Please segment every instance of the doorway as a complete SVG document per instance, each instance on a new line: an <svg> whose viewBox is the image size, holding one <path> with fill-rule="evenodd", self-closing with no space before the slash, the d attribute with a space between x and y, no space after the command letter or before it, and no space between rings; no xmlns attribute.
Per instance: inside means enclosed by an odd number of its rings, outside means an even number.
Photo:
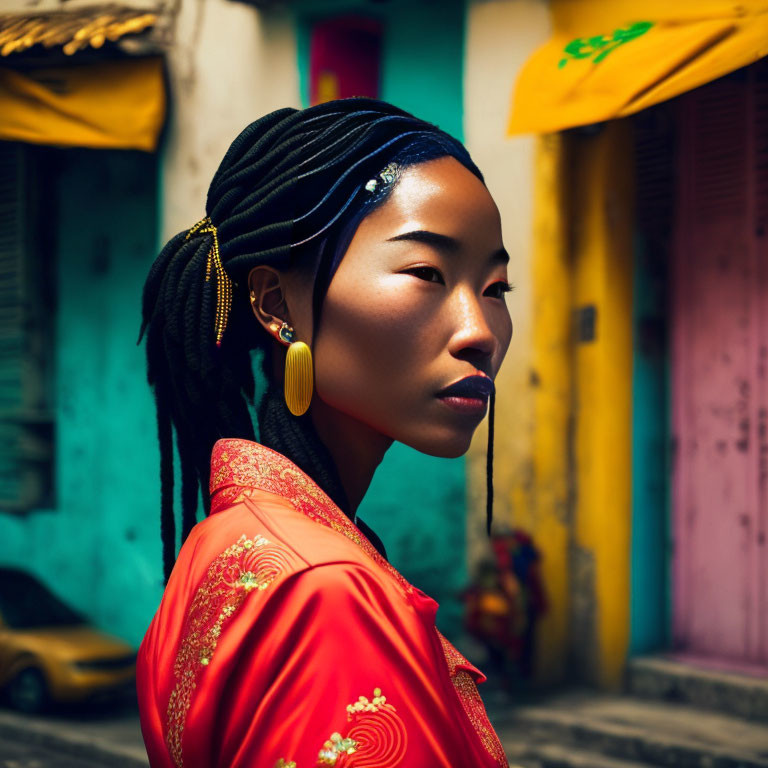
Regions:
<svg viewBox="0 0 768 768"><path fill-rule="evenodd" d="M677 175L669 308L672 457L671 494L673 550L672 561L672 637L674 650L724 664L768 665L768 378L768 68L761 62L679 97L677 105Z"/></svg>

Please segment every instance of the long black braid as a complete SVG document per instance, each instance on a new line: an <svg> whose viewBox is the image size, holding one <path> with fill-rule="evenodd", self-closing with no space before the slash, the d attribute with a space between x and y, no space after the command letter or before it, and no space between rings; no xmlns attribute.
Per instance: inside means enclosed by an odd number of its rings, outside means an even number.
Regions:
<svg viewBox="0 0 768 768"><path fill-rule="evenodd" d="M206 269L213 242L211 231L180 232L167 243L151 267L144 287L139 344L146 330L147 376L155 396L161 462L161 530L165 578L169 575L177 554L174 507L173 432L181 465L182 543L196 522L200 491L206 516L210 511L209 482L212 445L221 437L256 439L251 409L256 392L252 353L261 349L266 381L270 381L270 345L274 343L255 318L248 297L247 276L253 267L264 264L280 269L311 269L314 277L313 313L317 329L324 294L359 221L387 198L392 186L372 194L363 187L389 162L396 161L400 168L441 156L452 155L480 179L484 178L461 143L435 126L383 101L357 97L326 102L303 110L288 108L275 111L248 125L232 143L213 178L207 195L206 214L217 230L221 263L232 284L232 302L220 347L215 345L216 281L206 279ZM315 480L344 512L354 518L331 456L316 434L308 414L298 418L289 413L280 391L270 384L255 413L261 443L285 455ZM382 552L381 541L365 526L364 531Z"/></svg>

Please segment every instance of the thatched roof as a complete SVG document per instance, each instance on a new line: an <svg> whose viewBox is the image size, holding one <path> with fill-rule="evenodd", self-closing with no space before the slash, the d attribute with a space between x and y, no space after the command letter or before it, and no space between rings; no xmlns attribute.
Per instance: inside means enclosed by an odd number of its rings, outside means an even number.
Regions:
<svg viewBox="0 0 768 768"><path fill-rule="evenodd" d="M80 9L36 14L0 14L0 56L5 57L28 49L38 44L47 48L60 47L66 55L71 55L84 48L101 48L106 41L116 41L125 36L140 33L156 25L159 14L117 5L108 5Z"/></svg>

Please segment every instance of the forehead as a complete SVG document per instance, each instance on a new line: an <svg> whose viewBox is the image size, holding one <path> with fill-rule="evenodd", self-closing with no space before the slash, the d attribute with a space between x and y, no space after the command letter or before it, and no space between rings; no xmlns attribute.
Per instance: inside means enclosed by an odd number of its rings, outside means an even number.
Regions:
<svg viewBox="0 0 768 768"><path fill-rule="evenodd" d="M496 205L486 187L476 176L453 157L443 157L410 166L405 169L388 199L362 221L358 232L365 235L388 237L412 229L426 229L455 237L461 240L470 237L474 240L480 232L494 240L499 240L501 233L500 216Z"/></svg>

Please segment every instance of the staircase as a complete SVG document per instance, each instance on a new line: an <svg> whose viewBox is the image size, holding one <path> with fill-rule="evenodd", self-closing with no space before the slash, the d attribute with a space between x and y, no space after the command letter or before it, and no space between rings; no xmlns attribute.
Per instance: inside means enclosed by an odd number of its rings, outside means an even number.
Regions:
<svg viewBox="0 0 768 768"><path fill-rule="evenodd" d="M489 711L512 765L528 768L647 768L652 765L670 768L768 768L768 679L706 670L656 657L634 659L629 663L627 693L612 695L584 689L567 691L529 702L497 708L489 701Z"/></svg>

